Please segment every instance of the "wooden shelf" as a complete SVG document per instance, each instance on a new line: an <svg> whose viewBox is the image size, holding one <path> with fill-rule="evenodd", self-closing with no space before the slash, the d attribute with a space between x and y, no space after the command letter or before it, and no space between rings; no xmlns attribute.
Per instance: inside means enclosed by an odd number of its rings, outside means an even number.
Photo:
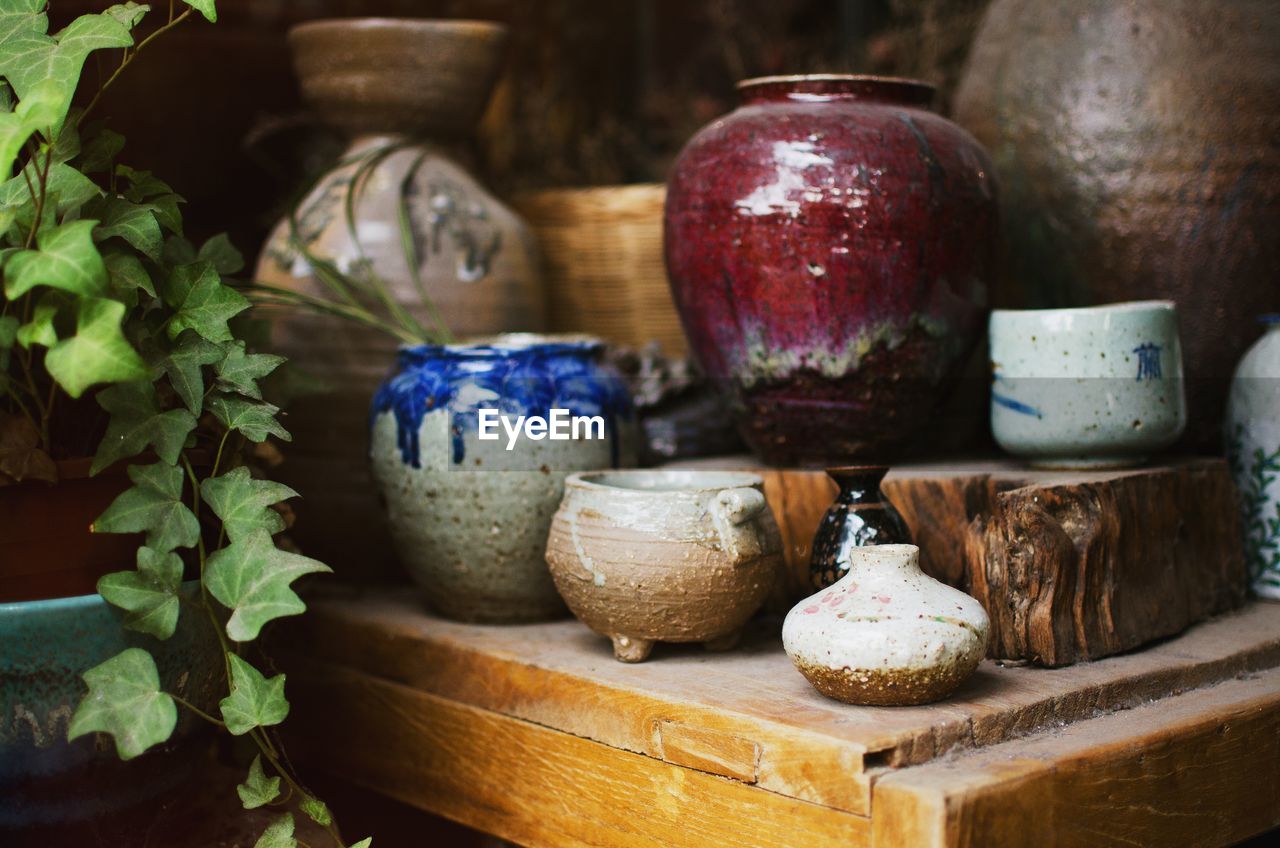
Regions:
<svg viewBox="0 0 1280 848"><path fill-rule="evenodd" d="M649 662L627 666L612 659L608 642L575 621L508 627L463 625L431 617L407 588L387 593L311 599L311 611L294 625L288 643L307 650L284 657L296 706L290 725L298 738L294 751L371 789L525 845L988 845L1045 844L1051 822L1056 845L1120 844L1126 841L1227 845L1280 823L1280 604L1256 603L1142 651L1061 669L984 665L954 698L937 705L906 708L851 707L826 699L811 689L782 652L776 619L757 620L740 650L710 655L695 647L659 645Z"/></svg>

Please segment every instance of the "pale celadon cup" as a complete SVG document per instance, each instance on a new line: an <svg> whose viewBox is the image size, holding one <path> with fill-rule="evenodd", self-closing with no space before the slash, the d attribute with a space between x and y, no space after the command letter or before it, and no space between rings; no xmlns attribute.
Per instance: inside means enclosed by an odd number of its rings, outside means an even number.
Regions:
<svg viewBox="0 0 1280 848"><path fill-rule="evenodd" d="M994 438L1004 450L1027 460L1033 466L1051 468L1104 468L1136 465L1177 442L1186 424L1182 358L1175 304L1169 301L1141 301L1082 308L992 311L989 327L992 376L991 417Z"/></svg>

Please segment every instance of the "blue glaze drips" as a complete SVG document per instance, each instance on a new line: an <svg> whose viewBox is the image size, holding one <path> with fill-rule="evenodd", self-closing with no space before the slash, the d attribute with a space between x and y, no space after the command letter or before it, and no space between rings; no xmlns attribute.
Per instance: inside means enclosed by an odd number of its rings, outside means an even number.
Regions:
<svg viewBox="0 0 1280 848"><path fill-rule="evenodd" d="M631 416L631 399L619 374L600 360L604 345L597 341L551 341L522 344L424 345L400 348L396 369L377 390L371 406L370 427L382 412L393 411L397 425L397 444L404 463L421 469L419 431L426 413L443 408L449 411L453 464L461 464L465 458L465 432L477 432L480 408L498 408L503 415L548 416L552 408L567 409L573 416L602 416L611 446L611 463L618 466L617 420Z"/></svg>

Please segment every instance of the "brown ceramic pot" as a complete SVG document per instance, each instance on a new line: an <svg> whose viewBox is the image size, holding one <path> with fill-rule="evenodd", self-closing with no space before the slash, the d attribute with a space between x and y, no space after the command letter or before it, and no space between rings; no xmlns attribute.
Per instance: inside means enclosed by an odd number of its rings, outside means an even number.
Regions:
<svg viewBox="0 0 1280 848"><path fill-rule="evenodd" d="M571 611L594 631L612 638L616 659L637 663L647 657L655 641L703 643L710 651L733 648L747 619L762 605L782 565L780 534L764 497L761 477L739 472L689 471L619 471L577 473L566 478L565 497L553 520L546 555L555 584Z"/></svg>
<svg viewBox="0 0 1280 848"><path fill-rule="evenodd" d="M367 267L385 282L396 305L430 330L442 322L457 337L544 329L544 304L533 239L525 224L470 176L449 143L470 131L482 112L499 68L506 31L501 25L472 21L345 19L300 24L289 35L304 96L323 118L352 137L346 154L299 205L296 216L281 221L264 248L255 274L260 281L324 298L334 296L315 274L308 256L326 260L348 275ZM294 535L305 550L349 572L385 573L392 558L389 538L368 469L368 408L374 389L394 364L397 339L353 324L308 313L290 312L274 320L273 342L300 369L323 381L327 391L292 403L287 424L295 438L278 476L303 494ZM438 318L420 294L424 290L439 312Z"/></svg>
<svg viewBox="0 0 1280 848"><path fill-rule="evenodd" d="M57 462L59 482L54 485L36 480L0 488L0 603L70 597L95 593L97 580L106 573L133 567L140 535L92 534L90 525L130 483L122 464L91 478L88 473L90 458Z"/></svg>
<svg viewBox="0 0 1280 848"><path fill-rule="evenodd" d="M1186 365L1190 440L1213 451L1232 366L1255 336L1254 315L1276 308L1280 262L1280 6L1269 0L1078 0L995 0L988 9L955 99L955 118L989 149L1002 189L1003 219L1010 251L1004 283L995 293L993 305L1004 307L1064 307L1149 299L1177 301Z"/></svg>

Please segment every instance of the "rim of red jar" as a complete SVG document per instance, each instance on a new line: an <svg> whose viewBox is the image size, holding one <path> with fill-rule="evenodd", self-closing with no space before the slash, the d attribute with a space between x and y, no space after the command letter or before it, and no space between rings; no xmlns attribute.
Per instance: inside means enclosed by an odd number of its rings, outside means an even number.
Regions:
<svg viewBox="0 0 1280 848"><path fill-rule="evenodd" d="M739 81L735 86L744 103L772 100L828 101L835 100L861 100L899 103L906 105L930 106L936 93L936 87L921 80L903 77L857 74L798 74L754 77Z"/></svg>

